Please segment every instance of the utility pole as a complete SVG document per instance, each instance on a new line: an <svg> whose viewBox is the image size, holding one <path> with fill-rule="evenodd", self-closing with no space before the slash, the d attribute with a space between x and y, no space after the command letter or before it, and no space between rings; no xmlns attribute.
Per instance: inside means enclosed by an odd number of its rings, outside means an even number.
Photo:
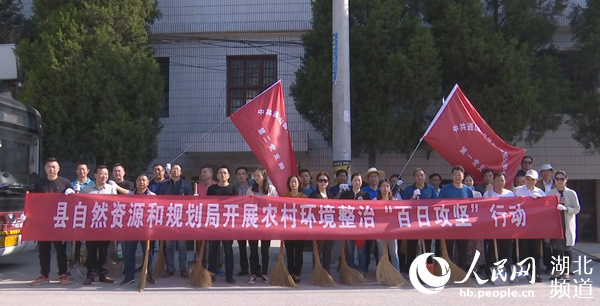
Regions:
<svg viewBox="0 0 600 306"><path fill-rule="evenodd" d="M333 43L332 62L332 128L333 164L333 174L340 169L347 169L349 176L351 172L351 124L350 79L349 44L349 0L332 0L332 38Z"/></svg>

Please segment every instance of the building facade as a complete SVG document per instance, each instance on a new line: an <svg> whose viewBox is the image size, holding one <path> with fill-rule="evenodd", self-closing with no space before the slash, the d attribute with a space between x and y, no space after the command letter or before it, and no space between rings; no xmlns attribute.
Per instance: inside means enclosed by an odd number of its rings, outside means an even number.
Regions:
<svg viewBox="0 0 600 306"><path fill-rule="evenodd" d="M332 171L332 150L317 131L296 112L289 88L295 78L295 72L300 66L303 51L301 36L311 28L311 0L203 0L171 0L157 3L163 17L150 26L151 42L166 80L165 97L162 119L163 128L159 136L159 155L155 162L164 164L174 161L180 163L187 178L198 179L202 165L217 166L221 164L228 165L232 170L239 166L245 166L252 170L260 164L227 116L277 80L282 79L288 122L298 167L310 169L314 173L321 170ZM545 163L553 164L555 170L565 170L569 175L569 185L579 192L582 210L578 217L578 240L583 241L598 241L600 217L597 213L600 207L600 155L589 154L571 136L571 129L566 122L556 131L547 133L543 139L532 146L522 143L517 144L533 157L535 170ZM429 173L438 172L446 179L450 178L450 165L437 154L423 146L415 155L403 176L407 184L412 182L412 170L419 167ZM353 171L363 172L370 166L375 166L390 175L399 172L406 163L408 155L382 154L377 156L377 165L367 165L367 155L352 159ZM560 27L555 36L555 45L562 50L568 50L572 45L568 17L560 17ZM31 1L23 1L26 15L31 14ZM571 0L569 6L574 4L585 5L585 0Z"/></svg>

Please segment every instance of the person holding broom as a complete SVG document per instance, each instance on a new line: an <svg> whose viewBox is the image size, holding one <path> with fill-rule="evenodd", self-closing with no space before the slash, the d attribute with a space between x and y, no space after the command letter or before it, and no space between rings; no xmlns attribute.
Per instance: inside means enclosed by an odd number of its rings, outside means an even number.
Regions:
<svg viewBox="0 0 600 306"><path fill-rule="evenodd" d="M385 240L377 239L377 246L379 250L379 254L384 255L384 243L388 243L387 244L389 251L390 260L392 264L397 271L400 271L400 265L398 251L398 245L397 240L393 239L389 240ZM377 196L377 200L396 200L391 190L391 186L390 181L386 179L382 179L379 183L379 188Z"/></svg>
<svg viewBox="0 0 600 306"><path fill-rule="evenodd" d="M356 267L354 260L355 248L358 248L359 256L359 264L358 269L362 272L367 272L366 262L367 262L366 258L365 241L363 240L346 240L347 249L346 252L346 256L348 259L348 265L352 268ZM351 179L352 189L343 192L340 198L343 199L366 200L371 200L370 194L361 189L363 181L360 173L352 173Z"/></svg>
<svg viewBox="0 0 600 306"><path fill-rule="evenodd" d="M287 240L284 242L287 256L287 264L288 270L293 279L295 283L299 283L303 264L303 252L305 241L303 240ZM283 197L300 198L308 198L305 194L299 191L300 179L298 175L294 174L289 177L287 181L288 193L284 194Z"/></svg>
<svg viewBox="0 0 600 306"><path fill-rule="evenodd" d="M452 184L445 185L440 191L439 198L445 199L466 198L473 198L473 193L471 188L463 184L465 173L463 166L458 165L453 167L451 172L452 178ZM467 251L468 247L468 240L464 239L458 239L454 240L446 240L448 253L452 256L454 248L454 243L455 241L458 251L458 266L465 271L468 271L470 263L468 261Z"/></svg>
<svg viewBox="0 0 600 306"><path fill-rule="evenodd" d="M414 183L406 188L402 197L404 199L418 200L423 199L435 199L437 196L435 189L432 185L426 183L427 176L423 168L418 168L413 171ZM406 240L406 253L404 269L408 274L409 268L419 252L418 251L418 240ZM431 238L426 240L422 240L422 243L425 244L425 248L426 252L431 252L431 246L432 242Z"/></svg>
<svg viewBox="0 0 600 306"><path fill-rule="evenodd" d="M124 278L120 283L120 285L127 285L133 283L135 280L135 256L137 249L138 242L142 243L142 248L145 249L145 243L150 243L149 252L148 270L147 279L146 278L147 283L154 284L155 282L152 276L152 265L154 245L154 241L124 241L123 244L124 248L123 252L124 262ZM135 190L130 192L130 194L139 195L156 195L155 193L149 190L148 186L150 180L146 174L140 174L136 179L136 186Z"/></svg>
<svg viewBox="0 0 600 306"><path fill-rule="evenodd" d="M269 252L271 241L269 240L261 240L261 246L262 268L259 262L258 249L258 240L249 240L248 242L250 246L250 263L251 275L248 283L253 285L256 281L256 277L260 277L265 283L269 283L268 273L269 256ZM279 196L274 186L269 183L267 174L265 168L258 168L254 173L254 183L247 193L247 195L262 196L272 196L276 197Z"/></svg>
<svg viewBox="0 0 600 306"><path fill-rule="evenodd" d="M309 198L322 199L331 199L335 198L328 187L329 183L329 176L327 172L321 171L316 175L317 183L317 189L309 195ZM335 241L331 240L318 240L318 246L320 255L323 268L330 274L330 269L332 256L332 252Z"/></svg>
<svg viewBox="0 0 600 306"><path fill-rule="evenodd" d="M233 257L233 247L232 249L233 240L225 240L221 241L217 240L209 241L208 270L216 275L217 269L217 262L218 252L222 241L225 258L225 270L226 282L232 284L237 283L233 277L234 262ZM218 183L214 185L209 186L207 190L207 196L226 196L224 195L233 196L238 195L237 188L229 183L230 174L229 169L225 166L219 166L217 169L217 175Z"/></svg>
<svg viewBox="0 0 600 306"><path fill-rule="evenodd" d="M483 255L485 259L485 273L488 278L492 277L491 269L496 261L495 254L497 250L499 256L498 260L507 259L505 266L508 270L511 268L514 240L510 239L498 239L495 245L493 239L486 239L484 242L484 250ZM506 181L505 174L501 172L493 173L492 184L492 189L487 191L483 195L484 198L493 197L515 197L515 194L511 191L504 188Z"/></svg>

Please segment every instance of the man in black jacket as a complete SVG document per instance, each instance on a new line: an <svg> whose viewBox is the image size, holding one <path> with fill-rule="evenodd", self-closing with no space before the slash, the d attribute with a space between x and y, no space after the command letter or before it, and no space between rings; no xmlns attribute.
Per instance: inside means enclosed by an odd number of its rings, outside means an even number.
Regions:
<svg viewBox="0 0 600 306"><path fill-rule="evenodd" d="M177 247L179 262L180 273L181 277L187 278L189 275L187 265L187 248L185 240L179 240L175 241L165 241L166 255L166 263L167 269L162 276L164 278L169 277L174 275L175 268L174 261L174 252L175 246ZM182 170L181 165L173 163L170 174L170 179L163 184L161 191L161 195L192 195L192 189L190 183L181 178Z"/></svg>

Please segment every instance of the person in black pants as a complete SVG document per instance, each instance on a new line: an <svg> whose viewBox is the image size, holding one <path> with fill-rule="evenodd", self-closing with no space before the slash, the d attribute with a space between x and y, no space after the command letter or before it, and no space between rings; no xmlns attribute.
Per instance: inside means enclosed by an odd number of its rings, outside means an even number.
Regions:
<svg viewBox="0 0 600 306"><path fill-rule="evenodd" d="M271 242L270 240L261 240L261 257L262 267L259 262L258 249L258 240L249 240L248 242L250 246L250 264L251 274L248 284L254 284L258 276L266 283L269 283L269 279L267 274L269 261L269 250ZM274 186L268 183L268 177L265 169L261 168L254 171L254 178L255 182L249 190L248 189L247 195L263 196L279 196Z"/></svg>
<svg viewBox="0 0 600 306"><path fill-rule="evenodd" d="M108 270L106 267L107 258L110 241L86 241L87 254L87 261L86 265L88 270L84 285L90 285L94 280L97 274L100 282L108 283L112 283L115 281L108 276ZM108 184L109 173L107 166L98 166L95 171L95 179L94 183L87 186L80 192L84 194L118 194L115 186Z"/></svg>
<svg viewBox="0 0 600 306"><path fill-rule="evenodd" d="M249 180L248 173L248 169L244 166L236 168L236 175L238 183L235 185L237 189L237 194L244 197L247 193L248 189L250 189L252 184ZM236 275L240 276L244 276L249 274L249 261L247 251L247 240L238 240L239 252L240 272Z"/></svg>
<svg viewBox="0 0 600 306"><path fill-rule="evenodd" d="M38 246L40 266L41 269L39 277L30 283L32 285L39 285L45 283L49 283L50 279L49 277L51 258L51 245L53 244L56 250L57 256L57 262L60 285L68 285L69 281L67 277L67 266L66 243L63 241L39 241ZM74 191L70 188L71 184L66 178L58 176L60 168L58 161L54 158L50 158L45 161L44 169L46 173L46 177L40 179L34 186L33 192L38 193L69 193Z"/></svg>
<svg viewBox="0 0 600 306"><path fill-rule="evenodd" d="M305 240L285 240L285 247L287 258L287 263L288 271L292 277L295 283L299 283L303 264L303 255ZM287 184L289 192L282 196L284 197L301 198L307 198L306 195L299 191L300 179L298 175L294 174L288 178Z"/></svg>
<svg viewBox="0 0 600 306"><path fill-rule="evenodd" d="M217 240L213 241L209 241L208 270L216 275L217 269L217 256L222 241L225 258L225 270L226 282L233 284L236 282L233 276L234 263L233 262L233 250L232 248L233 240ZM217 169L217 175L218 183L207 188L207 196L233 196L237 195L237 190L235 186L229 184L230 175L229 170L226 166L219 166Z"/></svg>
<svg viewBox="0 0 600 306"><path fill-rule="evenodd" d="M329 175L325 172L320 172L316 175L317 183L317 189L309 195L309 198L326 199L332 199L335 197L330 193L330 189L328 188L329 182ZM317 243L321 257L322 267L330 274L330 269L332 257L332 252L335 241L333 240L319 240Z"/></svg>

